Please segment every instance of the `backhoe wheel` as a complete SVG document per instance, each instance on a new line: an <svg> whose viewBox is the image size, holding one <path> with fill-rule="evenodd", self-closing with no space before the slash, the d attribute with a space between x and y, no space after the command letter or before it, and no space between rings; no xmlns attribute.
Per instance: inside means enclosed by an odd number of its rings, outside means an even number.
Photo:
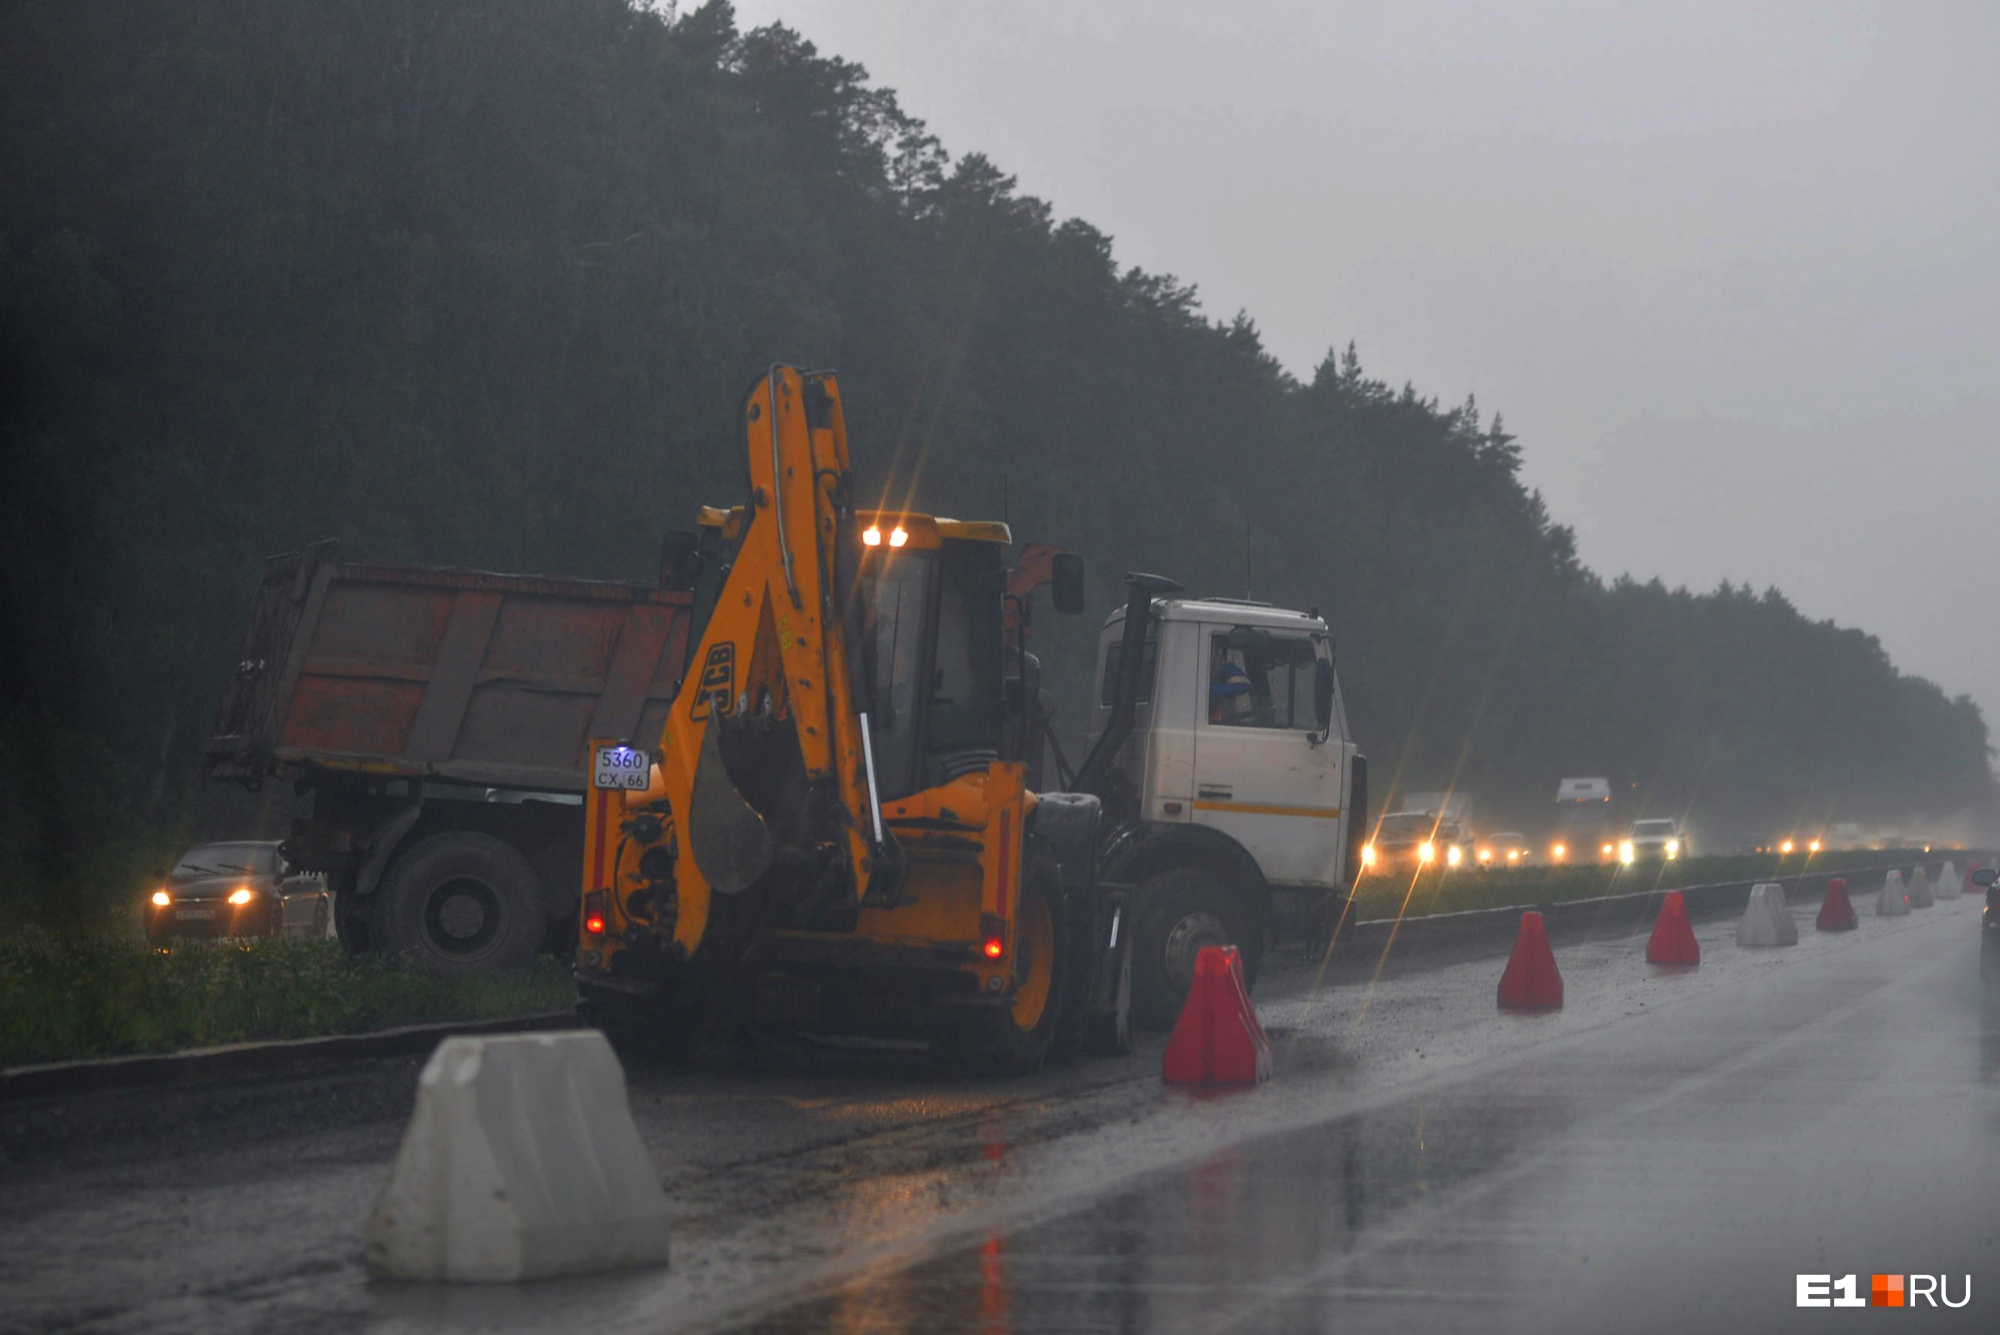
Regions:
<svg viewBox="0 0 2000 1335"><path fill-rule="evenodd" d="M1139 933L1134 942L1133 1001L1138 1025L1153 1030L1172 1030L1186 1000L1199 950L1207 946L1236 945L1241 954L1246 986L1253 984L1261 953L1261 942L1246 926L1241 908L1221 881L1199 868L1161 872L1144 882L1136 898L1142 908Z"/></svg>
<svg viewBox="0 0 2000 1335"><path fill-rule="evenodd" d="M397 859L377 897L370 933L376 946L440 977L523 969L531 963L546 931L546 916L536 875L523 857L508 844L487 835L464 831L449 831L428 837Z"/></svg>
<svg viewBox="0 0 2000 1335"><path fill-rule="evenodd" d="M1022 888L1015 937L1015 996L1011 1005L948 1010L942 1018L933 1054L948 1065L972 1074L1025 1075L1042 1067L1069 999L1070 935L1063 896L1054 876L1037 872Z"/></svg>

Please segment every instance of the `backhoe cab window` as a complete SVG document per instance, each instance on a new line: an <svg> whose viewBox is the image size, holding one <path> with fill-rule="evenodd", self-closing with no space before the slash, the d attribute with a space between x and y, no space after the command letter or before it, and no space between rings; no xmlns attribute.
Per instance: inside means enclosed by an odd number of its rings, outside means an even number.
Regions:
<svg viewBox="0 0 2000 1335"><path fill-rule="evenodd" d="M942 551L870 552L863 559L860 584L873 674L871 730L878 782L883 798L902 797L927 785L922 765L933 759L989 750L997 758L1001 718L1000 564L998 550L963 552L948 544Z"/></svg>
<svg viewBox="0 0 2000 1335"><path fill-rule="evenodd" d="M1230 633L1212 636L1209 676L1209 721L1212 725L1314 730L1319 726L1314 703L1315 652L1311 641L1306 638L1269 636L1259 643L1232 647Z"/></svg>

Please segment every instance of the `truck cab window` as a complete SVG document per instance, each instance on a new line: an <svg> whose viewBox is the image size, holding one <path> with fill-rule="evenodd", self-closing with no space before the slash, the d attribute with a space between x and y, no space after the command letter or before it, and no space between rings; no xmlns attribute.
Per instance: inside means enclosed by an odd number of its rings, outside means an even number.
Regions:
<svg viewBox="0 0 2000 1335"><path fill-rule="evenodd" d="M1314 646L1308 638L1271 635L1257 645L1232 645L1229 633L1212 636L1209 669L1209 721L1211 725L1309 730L1318 728L1314 702Z"/></svg>

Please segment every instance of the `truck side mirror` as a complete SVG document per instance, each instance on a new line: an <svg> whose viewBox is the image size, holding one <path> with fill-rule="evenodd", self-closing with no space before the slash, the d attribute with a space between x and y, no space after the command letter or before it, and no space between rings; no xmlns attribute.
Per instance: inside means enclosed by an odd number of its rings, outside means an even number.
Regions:
<svg viewBox="0 0 2000 1335"><path fill-rule="evenodd" d="M2000 872L1992 868L1983 868L1972 873L1972 882L1977 885L1990 888L2000 876Z"/></svg>
<svg viewBox="0 0 2000 1335"><path fill-rule="evenodd" d="M1335 685L1335 668L1330 660L1316 658L1314 686L1316 715L1320 732L1330 733L1333 716Z"/></svg>
<svg viewBox="0 0 2000 1335"><path fill-rule="evenodd" d="M1076 553L1058 553L1051 558L1051 590L1053 606L1060 615L1080 615L1085 609L1085 570L1083 558Z"/></svg>

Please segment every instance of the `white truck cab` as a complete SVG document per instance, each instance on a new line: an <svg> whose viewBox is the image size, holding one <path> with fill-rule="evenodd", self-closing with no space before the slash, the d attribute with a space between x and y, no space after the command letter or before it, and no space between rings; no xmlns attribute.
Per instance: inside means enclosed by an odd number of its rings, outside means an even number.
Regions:
<svg viewBox="0 0 2000 1335"><path fill-rule="evenodd" d="M1152 598L1129 732L1108 759L1101 790L1111 826L1101 875L1133 886L1135 1015L1155 1028L1172 1025L1191 977L1195 953L1206 944L1236 944L1250 979L1269 940L1328 930L1357 872L1365 817L1365 762L1352 738L1335 672L1333 639L1320 616L1241 599ZM1138 597L1106 618L1098 650L1091 738L1097 744L1116 724L1114 704L1131 608L1146 605Z"/></svg>

